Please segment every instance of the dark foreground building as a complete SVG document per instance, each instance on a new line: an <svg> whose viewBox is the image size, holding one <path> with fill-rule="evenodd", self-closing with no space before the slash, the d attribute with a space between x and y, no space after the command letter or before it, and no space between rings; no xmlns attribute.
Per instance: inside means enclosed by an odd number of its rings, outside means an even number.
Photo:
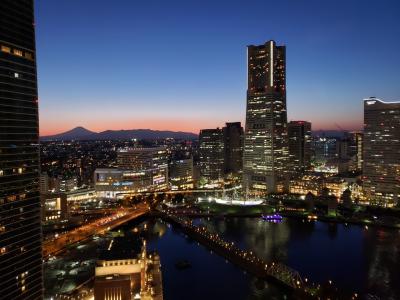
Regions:
<svg viewBox="0 0 400 300"><path fill-rule="evenodd" d="M35 43L33 5L33 0L0 0L0 7L0 283L1 299L42 299L42 262L39 185L38 108L37 83L35 55Z"/></svg>
<svg viewBox="0 0 400 300"><path fill-rule="evenodd" d="M289 154L290 160L290 166L294 169L290 170L299 173L303 172L310 167L311 159L311 123L304 121L291 121L288 125Z"/></svg>
<svg viewBox="0 0 400 300"><path fill-rule="evenodd" d="M226 174L231 173L237 174L242 171L243 151L243 128L240 122L228 122L224 128L223 128L224 148L225 153L224 158L225 172Z"/></svg>

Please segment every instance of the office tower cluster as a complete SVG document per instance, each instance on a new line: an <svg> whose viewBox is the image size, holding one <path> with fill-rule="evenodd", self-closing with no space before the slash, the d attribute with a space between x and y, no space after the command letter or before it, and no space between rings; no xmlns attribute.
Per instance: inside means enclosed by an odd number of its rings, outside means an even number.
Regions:
<svg viewBox="0 0 400 300"><path fill-rule="evenodd" d="M372 97L364 100L364 125L363 170L363 187L365 195L370 202L385 206L395 205L399 201L400 195L400 102L385 102L377 98Z"/></svg>
<svg viewBox="0 0 400 300"><path fill-rule="evenodd" d="M271 40L261 45L247 47L247 92L246 121L244 133L239 123L229 123L222 129L205 129L200 131L199 142L199 163L201 176L209 180L221 180L230 172L242 175L242 192L253 197L264 196L270 193L290 192L303 194L312 191L317 195L328 179L333 183L329 186L335 195L339 195L348 187L358 199L375 204L393 206L399 201L400 188L400 102L385 102L373 97L364 101L364 132L344 132L344 136L340 137L319 136L313 137L311 133L311 123L306 121L287 121L286 90L286 59L285 46L280 46ZM362 188L358 177L362 173ZM318 184L316 178L321 179L323 184Z"/></svg>
<svg viewBox="0 0 400 300"><path fill-rule="evenodd" d="M37 77L36 66L33 0L1 0L0 5L0 129L0 289L2 299L42 299L42 250L41 246L42 238L40 219L39 172L38 108Z"/></svg>
<svg viewBox="0 0 400 300"><path fill-rule="evenodd" d="M200 131L199 140L199 162L200 176L209 181L216 181L223 180L226 175L231 174L239 174L242 170L243 137L243 129L240 122L234 122L230 123L226 123L226 126L222 128L210 129L204 129Z"/></svg>
<svg viewBox="0 0 400 300"><path fill-rule="evenodd" d="M245 193L255 196L260 196L270 193L287 191L290 177L309 169L311 161L311 123L304 121L293 121L287 124L286 91L286 61L285 46L279 46L273 41L269 41L262 45L257 46L249 45L247 50L248 71L246 121L245 131L238 123L226 123L226 127L219 129L205 129L200 131L199 142L200 172L201 176L209 180L221 180L227 174L242 174L242 183Z"/></svg>

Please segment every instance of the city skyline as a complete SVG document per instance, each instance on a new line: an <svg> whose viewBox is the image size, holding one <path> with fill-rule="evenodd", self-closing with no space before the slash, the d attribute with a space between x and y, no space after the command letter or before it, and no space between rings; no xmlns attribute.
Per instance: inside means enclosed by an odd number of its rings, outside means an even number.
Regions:
<svg viewBox="0 0 400 300"><path fill-rule="evenodd" d="M78 11L72 2L60 0L57 4L42 0L36 4L36 13L40 22L36 23L37 35L41 135L52 135L80 126L94 131L143 128L197 132L202 128L222 127L225 121L241 121L244 125L246 98L246 45L258 44L270 39L287 46L288 121L299 119L312 122L314 129L337 129L336 123L346 130L362 129L363 99L373 95L388 101L396 101L400 92L395 77L400 64L396 57L400 42L397 37L400 26L395 14L398 3L389 0L384 7L378 3L363 5L356 3L319 3L312 0L306 4L270 3L269 9L279 12L266 17L262 15L268 5L257 1L251 8L242 3L215 3L191 4L185 3L133 4L123 0L117 7L98 0L95 7L90 1L80 4ZM379 18L380 22L366 22L370 18Z"/></svg>
<svg viewBox="0 0 400 300"><path fill-rule="evenodd" d="M338 0L331 3L314 0L289 5L290 1L183 1L134 1L0 0L0 281L1 299L48 300L313 299L396 299L400 294L399 257L400 201L400 107L398 77L399 22L395 5ZM362 129L358 115L358 98L363 102ZM245 51L246 63L240 61Z"/></svg>

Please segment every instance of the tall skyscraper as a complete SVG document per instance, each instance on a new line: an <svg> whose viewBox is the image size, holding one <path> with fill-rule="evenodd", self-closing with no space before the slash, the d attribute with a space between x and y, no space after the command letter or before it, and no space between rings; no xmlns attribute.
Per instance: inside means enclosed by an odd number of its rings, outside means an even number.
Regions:
<svg viewBox="0 0 400 300"><path fill-rule="evenodd" d="M385 102L376 98L372 97L368 99L364 99L364 134L363 157L363 187L367 200L384 206L396 204L400 196L400 102Z"/></svg>
<svg viewBox="0 0 400 300"><path fill-rule="evenodd" d="M200 131L199 140L199 157L200 175L204 178L210 180L216 180L224 178L224 148L223 131L219 128L215 129L204 129Z"/></svg>
<svg viewBox="0 0 400 300"><path fill-rule="evenodd" d="M311 123L304 121L291 121L288 125L289 152L290 162L291 168L296 172L302 172L310 167L311 157Z"/></svg>
<svg viewBox="0 0 400 300"><path fill-rule="evenodd" d="M38 105L37 82L35 54L35 42L33 4L33 0L0 0L0 7L0 153L0 290L2 299L42 299L42 239L40 217L39 174L38 117Z"/></svg>
<svg viewBox="0 0 400 300"><path fill-rule="evenodd" d="M286 102L286 69L285 46L277 46L275 42L271 40L262 45L256 46L248 46L248 78L247 101L245 135L243 163L243 188L251 194L263 194L283 191L285 185L288 157L287 121Z"/></svg>
<svg viewBox="0 0 400 300"><path fill-rule="evenodd" d="M230 123L226 123L226 125L223 129L223 133L225 153L224 157L225 173L232 173L237 174L242 171L243 153L243 128L240 122L234 122Z"/></svg>

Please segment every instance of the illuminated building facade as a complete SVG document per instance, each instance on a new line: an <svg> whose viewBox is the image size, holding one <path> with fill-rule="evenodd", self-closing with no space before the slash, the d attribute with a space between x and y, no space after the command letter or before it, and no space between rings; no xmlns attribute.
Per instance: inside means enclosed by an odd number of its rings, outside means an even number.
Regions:
<svg viewBox="0 0 400 300"><path fill-rule="evenodd" d="M35 38L33 0L1 0L0 5L0 147L0 289L2 299L42 299L42 253L41 212L39 186L38 101L35 50Z"/></svg>
<svg viewBox="0 0 400 300"><path fill-rule="evenodd" d="M170 166L170 186L172 190L180 190L193 189L194 185L193 172L193 158L178 160L172 162Z"/></svg>
<svg viewBox="0 0 400 300"><path fill-rule="evenodd" d="M363 155L363 186L366 197L370 202L385 206L391 206L395 204L399 201L400 193L400 102L385 102L376 98L372 97L364 100L364 132Z"/></svg>
<svg viewBox="0 0 400 300"><path fill-rule="evenodd" d="M152 148L143 148L123 149L117 152L117 164L118 168L126 170L131 170L138 171L146 169L155 168L168 168L168 155L166 147L156 147Z"/></svg>
<svg viewBox="0 0 400 300"><path fill-rule="evenodd" d="M66 193L49 193L45 194L41 194L42 204L42 221L47 222L51 222L65 220L68 216L67 197Z"/></svg>
<svg viewBox="0 0 400 300"><path fill-rule="evenodd" d="M70 213L76 212L83 211L87 209L95 208L98 206L97 195L95 189L79 189L74 191L64 192L53 192L41 193L42 209L42 221L47 222L56 222L68 219Z"/></svg>
<svg viewBox="0 0 400 300"><path fill-rule="evenodd" d="M302 172L309 169L311 161L311 123L304 121L291 121L288 125L289 154L290 160L290 164L293 168L293 172L294 171Z"/></svg>
<svg viewBox="0 0 400 300"><path fill-rule="evenodd" d="M141 249L137 238L130 235L124 237L114 238L105 252L101 254L95 269L94 300L130 300L134 299L159 300L163 300L162 282L159 256L155 253L147 253L145 240Z"/></svg>
<svg viewBox="0 0 400 300"><path fill-rule="evenodd" d="M236 174L240 173L242 171L243 155L243 128L240 122L228 122L223 129L224 149L224 173L227 174L231 173Z"/></svg>
<svg viewBox="0 0 400 300"><path fill-rule="evenodd" d="M248 80L245 137L244 142L243 171L243 185L246 191L252 194L263 194L284 191L289 156L288 149L286 98L286 61L285 46L277 46L275 42L271 40L260 46L248 46Z"/></svg>
<svg viewBox="0 0 400 300"><path fill-rule="evenodd" d="M225 152L224 147L223 130L219 128L215 129L204 129L200 131L199 138L199 158L200 176L208 180L219 180L223 179L224 175L224 154Z"/></svg>
<svg viewBox="0 0 400 300"><path fill-rule="evenodd" d="M348 189L350 190L354 199L362 200L361 186L354 179L337 177L334 176L325 178L324 176L314 175L303 175L302 177L290 180L289 191L291 194L306 195L310 192L315 196L321 195L323 189L327 189L329 195L335 196L338 199L340 199L344 191Z"/></svg>
<svg viewBox="0 0 400 300"><path fill-rule="evenodd" d="M94 176L94 182L96 193L99 198L116 198L124 195L125 194L150 191L163 191L168 189L168 168L152 168L136 171L108 168L95 169Z"/></svg>
<svg viewBox="0 0 400 300"><path fill-rule="evenodd" d="M315 196L319 195L323 187L323 178L319 176L313 175L303 175L302 177L294 179L291 180L289 186L289 192L292 194L306 195L310 192L311 193Z"/></svg>
<svg viewBox="0 0 400 300"><path fill-rule="evenodd" d="M168 181L168 155L165 147L157 147L155 148L137 148L120 150L117 154L117 160L118 168L104 168L96 169L94 173L94 183L97 196L101 198L114 198L130 193L150 191L160 191L167 190L169 186Z"/></svg>
<svg viewBox="0 0 400 300"><path fill-rule="evenodd" d="M77 190L76 190L65 193L66 195L67 201L68 213L87 209L91 208L97 204L98 203L97 199L97 195L95 189L79 189Z"/></svg>

